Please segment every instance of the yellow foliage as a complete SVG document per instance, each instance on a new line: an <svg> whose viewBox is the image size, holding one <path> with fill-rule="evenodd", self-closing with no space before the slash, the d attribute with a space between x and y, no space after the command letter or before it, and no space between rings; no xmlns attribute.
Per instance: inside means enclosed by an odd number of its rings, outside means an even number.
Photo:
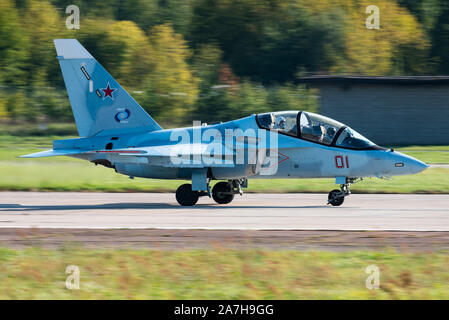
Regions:
<svg viewBox="0 0 449 320"><path fill-rule="evenodd" d="M0 98L0 121L8 119L8 113L6 108L6 104L4 100Z"/></svg>
<svg viewBox="0 0 449 320"><path fill-rule="evenodd" d="M426 63L425 54L430 47L430 43L426 38L422 27L412 14L392 1L386 0L371 0L367 1L349 0L319 0L313 1L297 0L312 13L319 13L324 11L340 9L345 13L345 24L344 28L345 40L345 57L339 57L336 64L330 71L371 75L383 75L393 73L393 60L402 47L411 47L423 53L415 62L414 71L419 72L424 69L424 64ZM380 16L380 29L366 29L365 21L371 15L364 12L369 5L374 5L379 8Z"/></svg>
<svg viewBox="0 0 449 320"><path fill-rule="evenodd" d="M162 117L170 117L176 121L176 117L181 117L190 111L197 99L199 79L194 76L187 62L191 55L191 53L182 35L176 34L169 24L164 24L153 27L150 31L149 39L151 47L151 54L152 68L148 77L147 86L151 94L158 97L154 102Z"/></svg>
<svg viewBox="0 0 449 320"><path fill-rule="evenodd" d="M27 38L20 23L19 13L12 2L8 0L2 0L0 3L0 83L9 84L23 84L25 79L24 75L23 66L26 60L27 52Z"/></svg>
<svg viewBox="0 0 449 320"><path fill-rule="evenodd" d="M61 18L55 7L46 1L31 0L28 5L27 9L24 16L23 26L25 29L29 39L29 60L28 64L30 69L29 76L34 82L44 83L48 72L47 67L51 65L54 61L55 55L55 51L53 43L53 39L65 36L67 30L64 22Z"/></svg>
<svg viewBox="0 0 449 320"><path fill-rule="evenodd" d="M149 72L151 51L146 35L133 21L120 21L110 25L107 29L107 43L114 44L119 48L122 54L118 58L119 67L114 72L119 80L123 80L124 83L134 88L139 87L143 77Z"/></svg>
<svg viewBox="0 0 449 320"><path fill-rule="evenodd" d="M10 94L3 100L4 102L5 110L9 118L16 119L23 119L27 118L32 111L27 108L26 99L25 95L21 92L17 92Z"/></svg>

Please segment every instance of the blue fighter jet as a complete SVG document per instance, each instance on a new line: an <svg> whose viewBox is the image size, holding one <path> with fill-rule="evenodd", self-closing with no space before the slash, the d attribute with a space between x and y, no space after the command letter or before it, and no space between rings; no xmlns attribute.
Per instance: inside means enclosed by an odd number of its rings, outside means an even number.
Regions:
<svg viewBox="0 0 449 320"><path fill-rule="evenodd" d="M380 147L344 124L321 115L302 111L271 112L254 115L228 122L208 125L200 122L186 128L163 129L91 55L76 39L55 39L54 43L80 138L53 141L53 149L24 156L30 158L57 156L68 156L86 160L112 169L121 174L133 177L188 180L192 182L181 185L176 192L176 199L181 206L194 206L200 196L211 196L219 204L228 204L248 186L248 179L334 178L340 189L332 190L328 196L328 204L339 206L350 193L350 184L367 177L387 178L392 176L418 173L428 167L425 163L393 150ZM224 180L215 184L211 191L210 184L211 180Z"/></svg>

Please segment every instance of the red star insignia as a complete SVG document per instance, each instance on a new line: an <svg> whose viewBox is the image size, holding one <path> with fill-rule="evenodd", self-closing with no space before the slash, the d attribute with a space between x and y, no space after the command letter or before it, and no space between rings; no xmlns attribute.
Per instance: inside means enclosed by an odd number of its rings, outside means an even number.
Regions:
<svg viewBox="0 0 449 320"><path fill-rule="evenodd" d="M109 83L108 81L107 87L103 89L101 89L104 93L103 99L107 98L105 97L110 97L113 101L114 99L112 93L118 89L112 88L111 88Z"/></svg>

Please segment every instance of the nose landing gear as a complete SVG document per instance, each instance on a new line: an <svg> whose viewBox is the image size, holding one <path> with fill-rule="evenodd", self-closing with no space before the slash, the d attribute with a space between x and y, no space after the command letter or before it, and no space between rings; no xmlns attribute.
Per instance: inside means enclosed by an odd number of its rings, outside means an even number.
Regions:
<svg viewBox="0 0 449 320"><path fill-rule="evenodd" d="M344 192L341 191L337 189L335 189L331 191L328 196L328 203L326 204L330 204L333 206L339 206L343 204L345 195Z"/></svg>
<svg viewBox="0 0 449 320"><path fill-rule="evenodd" d="M243 195L243 188L247 188L248 183L247 179L234 179L227 182L218 182L212 190L212 196L215 201L219 204L227 204L231 202L236 194Z"/></svg>
<svg viewBox="0 0 449 320"><path fill-rule="evenodd" d="M358 182L356 178L347 178L345 184L341 184L340 186L340 190L336 189L331 191L328 196L328 203L326 204L330 204L333 206L339 206L343 204L345 197L350 195L351 194L350 187L351 183L353 183Z"/></svg>

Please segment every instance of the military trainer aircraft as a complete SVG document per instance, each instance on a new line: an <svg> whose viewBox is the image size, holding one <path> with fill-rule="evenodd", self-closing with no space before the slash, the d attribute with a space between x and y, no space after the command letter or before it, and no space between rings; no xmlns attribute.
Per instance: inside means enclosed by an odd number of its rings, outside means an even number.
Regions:
<svg viewBox="0 0 449 320"><path fill-rule="evenodd" d="M113 169L118 173L132 177L191 180L191 184L183 184L176 190L176 199L181 206L194 206L200 196L211 196L219 204L228 204L248 186L248 179L261 179L334 178L340 189L332 190L328 196L328 204L339 206L350 193L350 184L366 177L385 177L418 173L427 168L426 164L418 160L390 149L386 149L378 146L349 127L337 121L311 112L297 111L272 112L253 115L233 121L208 125L199 123L187 128L163 129L91 55L76 39L55 39L54 43L80 138L53 141L53 149L24 156L30 158L57 156L71 156ZM225 180L215 184L211 191L210 184L211 180Z"/></svg>

